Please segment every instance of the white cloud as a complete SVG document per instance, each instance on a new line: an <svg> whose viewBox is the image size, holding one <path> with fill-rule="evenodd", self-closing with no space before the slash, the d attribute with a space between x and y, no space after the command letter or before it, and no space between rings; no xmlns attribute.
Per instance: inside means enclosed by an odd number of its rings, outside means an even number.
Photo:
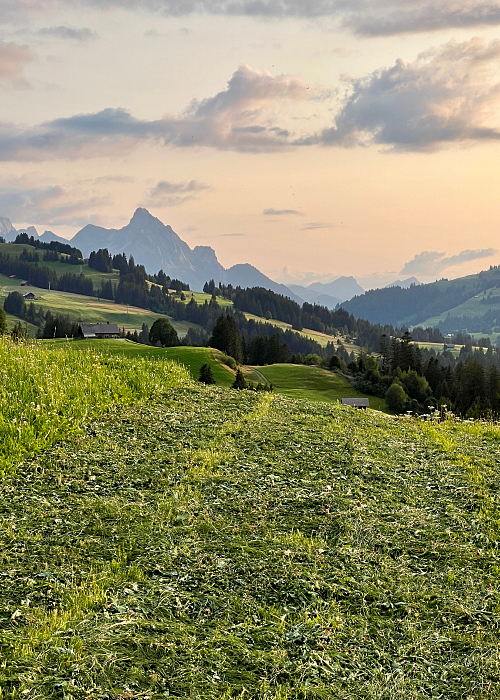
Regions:
<svg viewBox="0 0 500 700"><path fill-rule="evenodd" d="M288 75L273 76L267 72L255 70L243 64L232 76L226 88L214 96L200 101L194 99L184 113L179 116L167 115L158 120L148 121L136 119L126 110L109 108L93 114L82 114L54 120L28 129L7 123L0 123L0 160L36 161L60 158L84 158L123 154L132 151L143 141L155 141L161 144L185 148L196 147L207 147L223 150L258 152L270 152L290 147L289 134L275 125L272 110L282 103L290 101L308 101L316 96L301 79Z"/></svg>

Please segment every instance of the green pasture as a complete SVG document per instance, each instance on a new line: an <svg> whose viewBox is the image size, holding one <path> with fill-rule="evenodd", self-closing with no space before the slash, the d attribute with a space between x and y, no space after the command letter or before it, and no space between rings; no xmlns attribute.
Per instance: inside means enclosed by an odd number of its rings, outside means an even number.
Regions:
<svg viewBox="0 0 500 700"><path fill-rule="evenodd" d="M117 304L113 301L65 292L42 289L34 287L20 287L16 284L16 289L22 293L30 290L39 298L32 303L54 314L66 315L75 321L89 324L96 323L116 323L121 328L140 331L144 322L150 327L155 320L164 315L136 307ZM185 321L176 321L170 320L181 337L185 335L189 327L196 327L196 324ZM0 285L4 285L3 293L5 297L8 292L13 290L5 281L14 282L4 276L0 276Z"/></svg>
<svg viewBox="0 0 500 700"><path fill-rule="evenodd" d="M338 337L329 335L310 329L304 329L301 331L292 331L307 338L318 342L323 348L330 342L337 343ZM268 319L244 312L244 314L247 319L265 323L283 330L293 330L291 324L274 319ZM360 347L347 343L343 343L348 352L354 351L355 353L359 352Z"/></svg>
<svg viewBox="0 0 500 700"><path fill-rule="evenodd" d="M107 339L91 340L72 340L56 339L40 341L44 346L56 349L69 347L76 351L87 351L91 350L105 356L117 356L127 358L145 358L153 360L171 360L185 366L194 380L198 379L201 366L206 363L210 364L217 384L223 386L230 386L234 381L234 372L223 363L224 355L219 351L211 348L201 347L183 347L161 348L135 343L126 339L118 340Z"/></svg>
<svg viewBox="0 0 500 700"><path fill-rule="evenodd" d="M114 283L118 284L119 278L119 271L115 270L110 273L103 273L91 268L85 263L81 265L71 265L58 261L43 261L43 255L46 249L39 249L31 246L8 243L0 245L0 252L9 255L14 258L18 258L24 250L22 249L27 249L31 253L36 253L40 256L38 265L56 270L58 276L68 273L78 274L82 273L87 277L91 278L95 288L100 288L105 281L110 280ZM3 276L1 276L3 284ZM19 284L19 279L16 283Z"/></svg>
<svg viewBox="0 0 500 700"><path fill-rule="evenodd" d="M28 329L28 333L30 338L36 338L37 333L39 328L29 323L22 321L22 325ZM13 327L19 323L20 319L10 314L6 314L8 329L9 332L12 331Z"/></svg>
<svg viewBox="0 0 500 700"><path fill-rule="evenodd" d="M430 318L418 324L423 327L434 327L438 325L440 321L445 321L448 316L453 317L468 316L472 317L481 316L490 310L497 310L500 306L500 290L496 286L485 291L472 296L461 304L440 314ZM495 304L485 303L482 301L491 293L497 302ZM481 334L476 334L482 337Z"/></svg>
<svg viewBox="0 0 500 700"><path fill-rule="evenodd" d="M343 398L352 398L367 397L367 395L359 392L343 377L335 373L313 366L286 364L275 364L250 368L248 378L257 381L266 381L273 384L276 392L292 398L298 398L331 403L337 403ZM377 397L369 396L370 407L382 411L387 411L385 401Z"/></svg>
<svg viewBox="0 0 500 700"><path fill-rule="evenodd" d="M499 426L489 423L434 422L282 397L192 383L178 366L137 357L120 358L61 349L58 353L39 343L26 347L6 344L2 356L2 429L8 425L13 443L2 443L2 456L21 439L26 450L0 488L0 698L11 700L162 700L167 697L188 700L492 700L500 696L499 612L500 530Z"/></svg>
<svg viewBox="0 0 500 700"><path fill-rule="evenodd" d="M415 342L414 344L420 348L424 349L433 350L437 353L442 353L444 350L444 343L435 343ZM463 345L455 345L455 348L452 350L446 351L451 353L454 357L458 357L461 349Z"/></svg>
<svg viewBox="0 0 500 700"><path fill-rule="evenodd" d="M183 292L186 298L184 302L186 304L190 302L193 296L198 305L202 305L206 302L210 302L213 297L209 294L193 291L195 292ZM223 308L233 306L233 302L223 297L217 296L217 304Z"/></svg>

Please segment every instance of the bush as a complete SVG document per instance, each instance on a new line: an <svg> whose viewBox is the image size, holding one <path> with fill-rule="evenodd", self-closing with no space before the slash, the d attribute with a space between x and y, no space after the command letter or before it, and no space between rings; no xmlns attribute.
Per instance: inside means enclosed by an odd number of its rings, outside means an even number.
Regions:
<svg viewBox="0 0 500 700"><path fill-rule="evenodd" d="M237 369L237 364L234 358L229 356L223 353L220 357L221 362L232 369L235 370Z"/></svg>
<svg viewBox="0 0 500 700"><path fill-rule="evenodd" d="M399 382L394 382L387 391L385 397L386 403L389 409L397 413L402 413L405 409L408 400L408 396Z"/></svg>
<svg viewBox="0 0 500 700"><path fill-rule="evenodd" d="M158 318L153 324L149 333L149 342L154 345L159 343L163 347L179 346L179 339L176 331L166 318Z"/></svg>

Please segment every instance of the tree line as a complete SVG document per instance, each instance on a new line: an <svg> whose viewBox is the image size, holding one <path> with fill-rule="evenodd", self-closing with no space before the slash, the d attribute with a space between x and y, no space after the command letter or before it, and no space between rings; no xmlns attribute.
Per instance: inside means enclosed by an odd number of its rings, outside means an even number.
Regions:
<svg viewBox="0 0 500 700"><path fill-rule="evenodd" d="M412 340L412 335L406 331L401 338L381 336L378 356L361 352L356 359L348 363L346 369L353 374L357 390L385 398L387 405L398 414L407 411L418 413L428 412L429 407L438 408L445 406L459 416L472 418L500 416L500 348L474 348L469 342L462 347L457 358L451 351L436 352L432 350L419 348Z"/></svg>
<svg viewBox="0 0 500 700"><path fill-rule="evenodd" d="M75 247L58 241L43 242L25 233L21 233L16 236L14 243L17 244L27 245L37 249L41 249L65 254L71 258L77 259L79 264L83 264L83 256L81 251Z"/></svg>

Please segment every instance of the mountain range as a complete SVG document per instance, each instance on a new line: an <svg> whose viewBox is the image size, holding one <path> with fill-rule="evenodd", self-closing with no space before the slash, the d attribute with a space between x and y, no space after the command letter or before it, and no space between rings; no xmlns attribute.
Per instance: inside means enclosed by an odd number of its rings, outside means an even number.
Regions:
<svg viewBox="0 0 500 700"><path fill-rule="evenodd" d="M105 247L112 255L124 253L128 256L132 255L136 263L144 265L148 273L155 273L162 269L169 276L189 283L192 289L201 290L205 282L211 279L215 281L242 287L263 287L288 297L301 304L305 301L310 303L323 305L331 309L352 299L364 295L364 290L352 276L342 276L328 283L314 282L308 286L279 284L248 263L237 264L226 270L220 263L213 248L206 246L197 246L191 249L169 225L165 225L144 208L138 208L127 225L119 229L110 229L90 224L81 229L69 242L87 258L91 252ZM68 244L68 240L46 230L40 237L35 227L31 226L17 231L7 217L0 217L0 234L8 241L13 241L18 233L23 232L44 242L57 241ZM403 288L420 283L414 278L402 281L398 280L391 285Z"/></svg>

